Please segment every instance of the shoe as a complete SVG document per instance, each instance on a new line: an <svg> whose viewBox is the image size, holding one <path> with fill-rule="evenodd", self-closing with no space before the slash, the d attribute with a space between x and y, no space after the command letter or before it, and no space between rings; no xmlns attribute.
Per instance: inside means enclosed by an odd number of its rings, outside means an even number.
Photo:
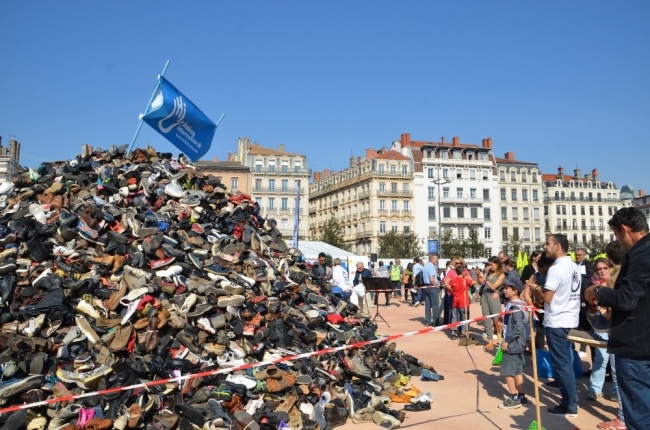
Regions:
<svg viewBox="0 0 650 430"><path fill-rule="evenodd" d="M431 403L429 402L419 402L415 403L411 403L404 406L403 410L408 411L415 412L429 410L431 409Z"/></svg>
<svg viewBox="0 0 650 430"><path fill-rule="evenodd" d="M388 414L379 411L375 411L373 415L373 420L375 424L386 429L394 429L399 428L401 424L398 419ZM328 429L329 427L329 420L328 422Z"/></svg>
<svg viewBox="0 0 650 430"><path fill-rule="evenodd" d="M563 416L567 418L576 418L578 415L577 409L576 411L572 411L563 406L558 405L558 406L551 408L547 408L547 413L551 414L552 415Z"/></svg>
<svg viewBox="0 0 650 430"><path fill-rule="evenodd" d="M550 388L554 388L559 389L559 383L555 380L547 382L544 385Z"/></svg>
<svg viewBox="0 0 650 430"><path fill-rule="evenodd" d="M598 429L605 430L627 430L627 429L626 425L619 420L619 418L610 421L604 422L599 423L597 426Z"/></svg>
<svg viewBox="0 0 650 430"><path fill-rule="evenodd" d="M599 397L602 396L602 393L598 393L593 391L590 391L587 396L587 399L590 400L594 401L598 400Z"/></svg>
<svg viewBox="0 0 650 430"><path fill-rule="evenodd" d="M608 342L597 338L592 334L586 331L577 329L572 329L568 331L567 340L578 343L593 346L599 348L607 348ZM579 355L582 357L586 357L586 352L582 351L579 351ZM580 354L583 353L584 355Z"/></svg>
<svg viewBox="0 0 650 430"><path fill-rule="evenodd" d="M520 408L522 405L520 400L518 397L516 400L509 397L502 403L498 405L498 408L503 409L509 409Z"/></svg>

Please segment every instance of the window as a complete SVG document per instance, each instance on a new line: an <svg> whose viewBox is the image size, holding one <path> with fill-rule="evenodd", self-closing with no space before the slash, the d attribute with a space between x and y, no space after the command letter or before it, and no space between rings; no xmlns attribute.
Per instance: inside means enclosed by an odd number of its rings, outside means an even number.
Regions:
<svg viewBox="0 0 650 430"><path fill-rule="evenodd" d="M288 210L288 198L284 197L282 198L281 199L281 210Z"/></svg>
<svg viewBox="0 0 650 430"><path fill-rule="evenodd" d="M532 174L532 182L535 183L537 182L537 174L538 173L534 172Z"/></svg>
<svg viewBox="0 0 650 430"><path fill-rule="evenodd" d="M500 171L500 178L499 178L501 182L505 182L505 171Z"/></svg>
<svg viewBox="0 0 650 430"><path fill-rule="evenodd" d="M379 211L382 212L386 211L385 200L380 200L379 203Z"/></svg>
<svg viewBox="0 0 650 430"><path fill-rule="evenodd" d="M587 238L586 234L583 234L582 237L582 243L585 244L587 243Z"/></svg>
<svg viewBox="0 0 650 430"><path fill-rule="evenodd" d="M386 222L384 221L380 221L380 227L379 232L382 233L386 233Z"/></svg>
<svg viewBox="0 0 650 430"><path fill-rule="evenodd" d="M501 207L501 219L503 220L507 220L507 207Z"/></svg>
<svg viewBox="0 0 650 430"><path fill-rule="evenodd" d="M518 200L517 199L517 189L513 188L512 190L511 188L511 199L514 201Z"/></svg>
<svg viewBox="0 0 650 430"><path fill-rule="evenodd" d="M523 189L522 192L522 200L524 201L528 201L528 191L527 189Z"/></svg>
<svg viewBox="0 0 650 430"><path fill-rule="evenodd" d="M391 165L390 168L390 173L392 174L396 174L396 167L395 165Z"/></svg>
<svg viewBox="0 0 650 430"><path fill-rule="evenodd" d="M409 211L409 201L404 201L403 204L403 211L406 213L410 212Z"/></svg>
<svg viewBox="0 0 650 430"><path fill-rule="evenodd" d="M404 165L403 167L402 165L402 173L403 175L407 175L408 173L408 166ZM405 227L406 229L406 226Z"/></svg>
<svg viewBox="0 0 650 430"><path fill-rule="evenodd" d="M516 208L512 208L512 219L514 220L518 220L518 208L514 207Z"/></svg>
<svg viewBox="0 0 650 430"><path fill-rule="evenodd" d="M391 192L393 193L397 193L397 183L393 182L391 184Z"/></svg>
<svg viewBox="0 0 650 430"><path fill-rule="evenodd" d="M436 207L430 206L428 208L428 219L431 220L435 220L436 218Z"/></svg>
<svg viewBox="0 0 650 430"><path fill-rule="evenodd" d="M410 232L410 223L408 221L404 221L403 226L403 232L406 233Z"/></svg>
<svg viewBox="0 0 650 430"><path fill-rule="evenodd" d="M294 191L300 187L300 180L294 180Z"/></svg>
<svg viewBox="0 0 650 430"><path fill-rule="evenodd" d="M274 208L274 202L275 198L273 197L269 197L269 210L273 210Z"/></svg>
<svg viewBox="0 0 650 430"><path fill-rule="evenodd" d="M511 172L511 182L516 182L516 172L512 171L514 172Z"/></svg>
<svg viewBox="0 0 650 430"><path fill-rule="evenodd" d="M262 179L255 179L255 190L261 190L262 188Z"/></svg>
<svg viewBox="0 0 650 430"><path fill-rule="evenodd" d="M519 228L517 227L513 227L513 237L518 239L519 237Z"/></svg>
<svg viewBox="0 0 650 430"><path fill-rule="evenodd" d="M540 219L540 213L539 208L533 208L533 220L535 221L539 221Z"/></svg>
<svg viewBox="0 0 650 430"><path fill-rule="evenodd" d="M535 227L534 232L535 237L535 241L537 242L541 241L541 229L539 227Z"/></svg>
<svg viewBox="0 0 650 430"><path fill-rule="evenodd" d="M262 161L256 161L255 170L257 172L261 172L262 170Z"/></svg>
<svg viewBox="0 0 650 430"><path fill-rule="evenodd" d="M484 257L487 258L491 257L493 255L492 252L492 248L490 247L486 247L484 250Z"/></svg>
<svg viewBox="0 0 650 430"><path fill-rule="evenodd" d="M379 185L379 191L381 192L385 192L385 184L384 182L380 182Z"/></svg>
<svg viewBox="0 0 650 430"><path fill-rule="evenodd" d="M470 191L470 198L475 199L476 197L476 190L475 188L471 188Z"/></svg>
<svg viewBox="0 0 650 430"><path fill-rule="evenodd" d="M529 241L530 239L530 228L526 227L524 227L524 234L523 238L525 241Z"/></svg>
<svg viewBox="0 0 650 430"><path fill-rule="evenodd" d="M449 218L451 217L450 213L451 213L450 207L443 207L443 217L445 218Z"/></svg>
<svg viewBox="0 0 650 430"><path fill-rule="evenodd" d="M275 163L276 162L272 161L270 162L269 163L269 172L274 172L275 170Z"/></svg>
<svg viewBox="0 0 650 430"><path fill-rule="evenodd" d="M392 221L392 223L391 228L392 232L397 233L398 231L398 222L396 221Z"/></svg>
<svg viewBox="0 0 650 430"><path fill-rule="evenodd" d="M578 227L577 220L574 219L572 223L572 229L574 230L578 230Z"/></svg>
<svg viewBox="0 0 650 430"><path fill-rule="evenodd" d="M460 159L462 158L462 154L461 151L453 151L453 159Z"/></svg>
<svg viewBox="0 0 650 430"><path fill-rule="evenodd" d="M461 218L465 218L464 215L464 208L460 207L458 208L457 209L457 217L463 219Z"/></svg>
<svg viewBox="0 0 650 430"><path fill-rule="evenodd" d="M573 205L572 206L572 215L577 215L577 206Z"/></svg>
<svg viewBox="0 0 650 430"><path fill-rule="evenodd" d="M391 212L395 213L398 212L398 201L396 200L392 200L391 203Z"/></svg>
<svg viewBox="0 0 650 430"><path fill-rule="evenodd" d="M238 178L231 178L231 188L233 189L237 189L238 187Z"/></svg>
<svg viewBox="0 0 650 430"><path fill-rule="evenodd" d="M465 237L465 228L463 227L458 227L458 238L460 239L464 239Z"/></svg>
<svg viewBox="0 0 650 430"><path fill-rule="evenodd" d="M522 171L521 174L521 181L523 182L527 182L527 173L524 171Z"/></svg>
<svg viewBox="0 0 650 430"><path fill-rule="evenodd" d="M462 199L463 197L463 188L457 188L457 197L458 199Z"/></svg>
<svg viewBox="0 0 650 430"><path fill-rule="evenodd" d="M562 206L562 215L566 215L567 213L566 209L566 205L562 205L561 208Z"/></svg>
<svg viewBox="0 0 650 430"><path fill-rule="evenodd" d="M275 179L269 179L269 191L271 191L275 190Z"/></svg>
<svg viewBox="0 0 650 430"><path fill-rule="evenodd" d="M456 174L456 178L458 179L462 179L462 171L461 169L457 169Z"/></svg>
<svg viewBox="0 0 650 430"><path fill-rule="evenodd" d="M472 207L474 208L470 208L470 217L473 219L477 219L478 217L478 208Z"/></svg>
<svg viewBox="0 0 650 430"><path fill-rule="evenodd" d="M523 220L528 221L529 219L529 209L530 208L526 207L524 208L523 209Z"/></svg>
<svg viewBox="0 0 650 430"><path fill-rule="evenodd" d="M442 172L443 178L448 178L448 169L444 168L443 170L442 168Z"/></svg>
<svg viewBox="0 0 650 430"><path fill-rule="evenodd" d="M449 199L449 189L448 187L444 187L443 190L443 198L447 199L448 197Z"/></svg>
<svg viewBox="0 0 650 430"><path fill-rule="evenodd" d="M432 156L432 152L431 150L427 150L426 153L426 158L431 158Z"/></svg>
<svg viewBox="0 0 650 430"><path fill-rule="evenodd" d="M470 178L471 180L475 180L476 178L476 171L475 169L471 169L470 172Z"/></svg>
<svg viewBox="0 0 650 430"><path fill-rule="evenodd" d="M435 187L428 187L428 199L431 200L435 200Z"/></svg>
<svg viewBox="0 0 650 430"><path fill-rule="evenodd" d="M434 178L434 169L430 168L428 170L428 178Z"/></svg>
<svg viewBox="0 0 650 430"><path fill-rule="evenodd" d="M483 189L483 200L486 201L490 201L490 190L488 189Z"/></svg>
<svg viewBox="0 0 650 430"><path fill-rule="evenodd" d="M491 212L490 208L483 208L484 216L484 220L488 221L489 220L491 219Z"/></svg>
<svg viewBox="0 0 650 430"><path fill-rule="evenodd" d="M384 164L380 164L378 165L379 171L379 173L382 174L384 173L384 166L385 168Z"/></svg>
<svg viewBox="0 0 650 430"><path fill-rule="evenodd" d="M487 170L483 170L483 180L488 180L489 176L489 174Z"/></svg>
<svg viewBox="0 0 650 430"><path fill-rule="evenodd" d="M501 188L500 190L501 196L501 200L504 201L507 199L506 194L506 190L505 188Z"/></svg>
<svg viewBox="0 0 650 430"><path fill-rule="evenodd" d="M283 230L287 230L288 228L288 220L286 219L281 219L281 229Z"/></svg>
<svg viewBox="0 0 650 430"><path fill-rule="evenodd" d="M262 204L262 198L260 197L255 197L255 201L261 208Z"/></svg>
<svg viewBox="0 0 650 430"><path fill-rule="evenodd" d="M532 193L532 197L533 201L538 201L538 190L533 190Z"/></svg>
<svg viewBox="0 0 650 430"><path fill-rule="evenodd" d="M484 238L487 239L491 239L491 229L490 227L486 227L485 229L484 227Z"/></svg>
<svg viewBox="0 0 650 430"><path fill-rule="evenodd" d="M448 151L444 150L442 151L441 151L440 155L441 157L439 158L443 159L447 159L448 157Z"/></svg>
<svg viewBox="0 0 650 430"><path fill-rule="evenodd" d="M302 165L301 161L295 161L294 164L294 170L297 174L298 173L301 171Z"/></svg>
<svg viewBox="0 0 650 430"><path fill-rule="evenodd" d="M598 215L601 216L603 215L603 211L602 206L598 206Z"/></svg>
<svg viewBox="0 0 650 430"><path fill-rule="evenodd" d="M593 216L594 214L594 208L595 207L591 206L589 208L589 215Z"/></svg>
<svg viewBox="0 0 650 430"><path fill-rule="evenodd" d="M556 213L557 215L561 215L561 206L557 205L559 206L556 206Z"/></svg>
<svg viewBox="0 0 650 430"><path fill-rule="evenodd" d="M281 182L281 187L282 191L288 191L288 180L286 179L282 179Z"/></svg>
<svg viewBox="0 0 650 430"><path fill-rule="evenodd" d="M283 161L282 164L281 168L282 172L288 172L288 161Z"/></svg>
<svg viewBox="0 0 650 430"><path fill-rule="evenodd" d="M508 228L506 227L502 227L502 240L508 240Z"/></svg>
<svg viewBox="0 0 650 430"><path fill-rule="evenodd" d="M581 206L581 215L583 215L584 217L585 213L585 206Z"/></svg>

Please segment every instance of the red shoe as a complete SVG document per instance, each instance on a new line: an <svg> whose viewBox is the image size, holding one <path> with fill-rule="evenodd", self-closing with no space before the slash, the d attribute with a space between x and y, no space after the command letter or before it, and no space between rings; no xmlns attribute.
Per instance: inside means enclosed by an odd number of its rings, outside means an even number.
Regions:
<svg viewBox="0 0 650 430"><path fill-rule="evenodd" d="M175 261L175 257L171 256L173 257L170 257L158 260L150 261L149 264L152 270L153 269L157 269L168 265Z"/></svg>
<svg viewBox="0 0 650 430"><path fill-rule="evenodd" d="M598 429L605 430L627 430L627 428L625 424L621 422L618 418L615 419L610 421L604 422L599 423L597 426Z"/></svg>

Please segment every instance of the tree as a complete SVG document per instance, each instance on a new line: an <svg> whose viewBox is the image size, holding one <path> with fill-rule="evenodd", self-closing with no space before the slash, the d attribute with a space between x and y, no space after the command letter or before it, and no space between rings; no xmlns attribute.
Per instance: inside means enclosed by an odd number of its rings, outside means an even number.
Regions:
<svg viewBox="0 0 650 430"><path fill-rule="evenodd" d="M483 243L479 241L478 230L474 228L470 228L469 232L469 236L468 240L464 242L465 248L465 256L468 258L483 258L485 251L485 247Z"/></svg>
<svg viewBox="0 0 650 430"><path fill-rule="evenodd" d="M413 258L421 256L425 253L420 246L420 240L414 232L397 233L389 230L384 236L379 239L379 255L384 258Z"/></svg>
<svg viewBox="0 0 650 430"><path fill-rule="evenodd" d="M441 256L445 258L450 258L453 256L462 254L464 250L460 240L453 237L453 231L450 229L443 230L441 235L439 247Z"/></svg>
<svg viewBox="0 0 650 430"><path fill-rule="evenodd" d="M327 221L325 225L322 233L318 240L328 244L348 251L350 250L350 246L345 243L343 239L344 235L344 228L342 224L332 217Z"/></svg>
<svg viewBox="0 0 650 430"><path fill-rule="evenodd" d="M511 235L509 239L504 243L503 248L504 252L506 252L511 258L516 259L518 255L521 250L522 244L523 241L516 235Z"/></svg>
<svg viewBox="0 0 650 430"><path fill-rule="evenodd" d="M605 249L607 245L607 243L594 234L592 234L591 239L587 242L586 247L588 248L590 257L593 258L598 255L605 253Z"/></svg>

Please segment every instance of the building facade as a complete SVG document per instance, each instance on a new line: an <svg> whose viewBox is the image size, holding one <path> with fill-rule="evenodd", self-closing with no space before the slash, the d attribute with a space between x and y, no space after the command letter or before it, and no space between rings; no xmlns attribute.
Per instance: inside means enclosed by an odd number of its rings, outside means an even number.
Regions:
<svg viewBox="0 0 650 430"><path fill-rule="evenodd" d="M368 255L379 251L379 238L389 231L401 233L411 231L414 224L413 209L413 193L412 189L413 173L411 160L403 155L399 151L383 148L379 150L366 149L366 157L351 158L349 167L340 171L331 172L327 170L314 173L314 180L310 186L309 212L311 221L311 238L320 237L328 220L333 218L343 225L344 231L344 241L351 246L351 250L359 255Z"/></svg>
<svg viewBox="0 0 650 430"><path fill-rule="evenodd" d="M234 155L229 155L229 161L219 161L216 156L212 161L198 161L192 164L201 169L204 173L212 175L220 179L222 183L230 188L232 192L239 192L251 194L251 168L237 161L234 161Z"/></svg>
<svg viewBox="0 0 650 430"><path fill-rule="evenodd" d="M543 174L542 179L544 183L544 199L545 227L546 233L563 233L577 246L587 247L593 236L602 241L608 242L616 239L607 223L611 217L622 205L619 191L613 182L607 182L600 180L597 168L590 173L583 176L580 169L574 169L574 176L566 175L563 167L558 167L558 174Z"/></svg>
<svg viewBox="0 0 650 430"><path fill-rule="evenodd" d="M294 217L297 210L299 218L299 240L309 240L309 219L307 215L309 202L309 183L311 172L307 165L307 157L299 154L287 152L283 144L279 144L277 149L266 148L256 143L251 143L249 139L244 137L238 140L238 148L235 160L251 169L251 196L260 205L262 214L275 219L279 229L285 238L289 238L293 236ZM296 189L300 189L299 208L296 208Z"/></svg>
<svg viewBox="0 0 650 430"><path fill-rule="evenodd" d="M470 231L475 229L479 241L484 243L485 256L494 255L501 245L501 235L498 211L496 164L492 149L492 138L484 139L481 146L461 143L458 137L454 137L451 142L445 142L444 136L440 142L412 141L409 133L404 133L397 144L404 155L408 156L414 167L414 204L413 211L417 235L425 240L433 238L445 238L445 231L450 231L453 238L464 240L469 238Z"/></svg>
<svg viewBox="0 0 650 430"><path fill-rule="evenodd" d="M2 138L0 135L0 180L10 180L24 171L24 169L19 165L20 151L20 143L14 139L10 139L9 143L9 147L2 147Z"/></svg>
<svg viewBox="0 0 650 430"><path fill-rule="evenodd" d="M502 244L501 249L508 252L517 244L522 251L527 253L540 248L545 239L544 205L542 176L537 163L521 161L516 160L514 152L507 152L504 158L496 158L499 190L499 211L498 215L501 225L501 236Z"/></svg>
<svg viewBox="0 0 650 430"><path fill-rule="evenodd" d="M632 201L632 205L644 213L650 225L650 196L646 196L643 189L639 189L638 196L634 197Z"/></svg>

